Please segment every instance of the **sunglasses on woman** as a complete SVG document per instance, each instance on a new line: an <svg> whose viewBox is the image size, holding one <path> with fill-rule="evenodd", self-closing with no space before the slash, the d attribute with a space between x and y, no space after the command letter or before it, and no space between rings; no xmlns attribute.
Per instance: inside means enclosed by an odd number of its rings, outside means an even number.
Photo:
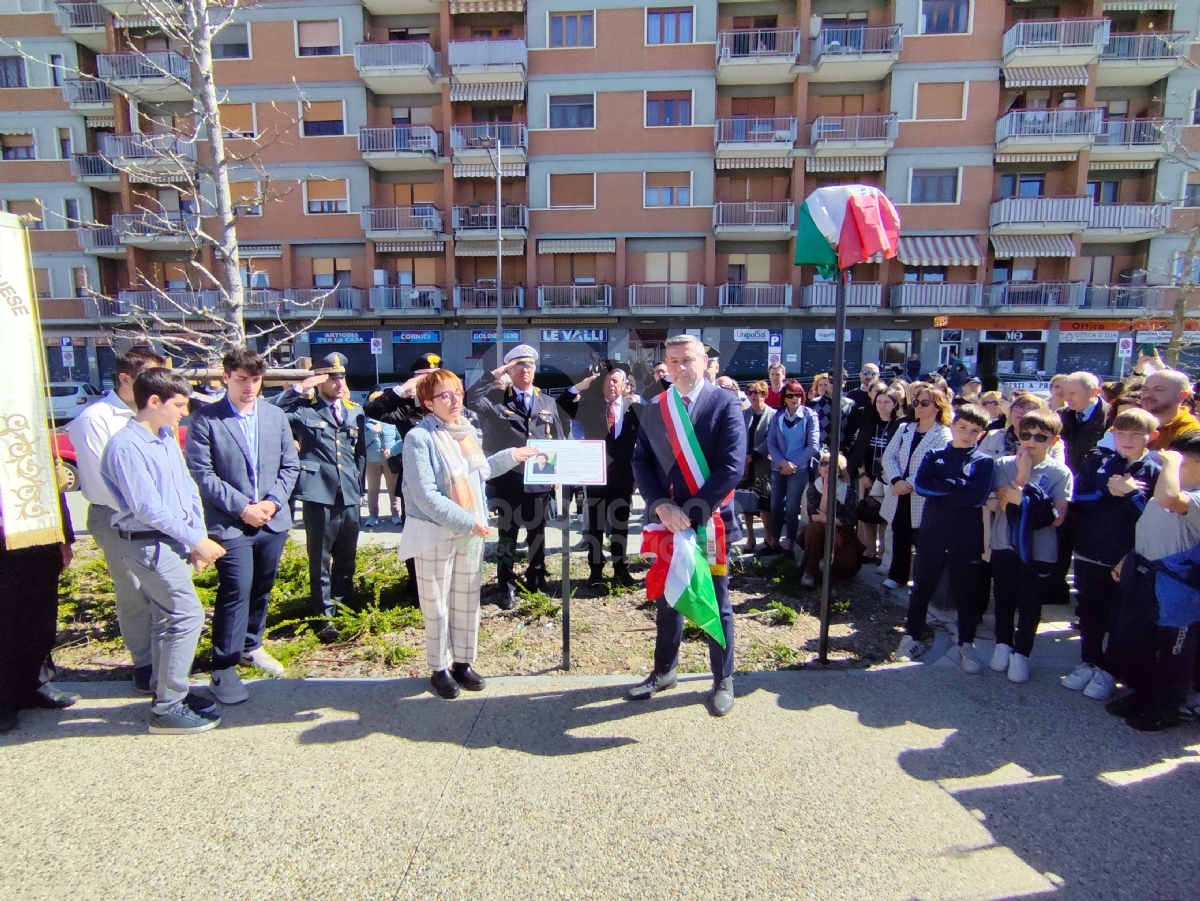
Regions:
<svg viewBox="0 0 1200 901"><path fill-rule="evenodd" d="M800 399L803 397L798 394L785 394L784 397L786 399Z"/></svg>
<svg viewBox="0 0 1200 901"><path fill-rule="evenodd" d="M758 390L749 390L745 392L747 396L764 396L766 393Z"/></svg>
<svg viewBox="0 0 1200 901"><path fill-rule="evenodd" d="M1001 402L994 400L989 400L991 401L986 401L981 404L985 407L999 407Z"/></svg>
<svg viewBox="0 0 1200 901"><path fill-rule="evenodd" d="M936 405L933 401L926 399L922 399L920 400L914 401L913 406L920 408L925 408Z"/></svg>
<svg viewBox="0 0 1200 901"><path fill-rule="evenodd" d="M1044 444L1051 440L1054 436L1048 434L1025 431L1018 434L1019 440L1024 442L1031 441L1040 444Z"/></svg>

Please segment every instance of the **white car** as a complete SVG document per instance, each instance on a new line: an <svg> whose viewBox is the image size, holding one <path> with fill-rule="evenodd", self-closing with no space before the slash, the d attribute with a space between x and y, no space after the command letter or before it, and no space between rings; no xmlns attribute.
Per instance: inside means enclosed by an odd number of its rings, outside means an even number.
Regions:
<svg viewBox="0 0 1200 901"><path fill-rule="evenodd" d="M74 382L51 382L47 388L50 417L57 422L65 422L73 420L86 406L100 399L103 395L100 391L88 383Z"/></svg>

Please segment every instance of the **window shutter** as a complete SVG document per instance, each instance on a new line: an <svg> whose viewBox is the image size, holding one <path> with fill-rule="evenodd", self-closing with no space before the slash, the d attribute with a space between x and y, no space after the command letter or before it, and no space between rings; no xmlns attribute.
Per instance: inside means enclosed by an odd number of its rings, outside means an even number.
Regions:
<svg viewBox="0 0 1200 901"><path fill-rule="evenodd" d="M338 19L329 21L307 21L298 23L299 47L340 47L340 29Z"/></svg>
<svg viewBox="0 0 1200 901"><path fill-rule="evenodd" d="M594 205L593 174L551 174L550 179L550 207L590 207Z"/></svg>
<svg viewBox="0 0 1200 901"><path fill-rule="evenodd" d="M347 195L346 186L346 181L342 179L328 181L324 180L316 180L306 181L306 196L308 200L345 200Z"/></svg>
<svg viewBox="0 0 1200 901"><path fill-rule="evenodd" d="M343 106L342 101L314 101L308 103L304 111L304 119L311 122L324 121L341 121L343 117Z"/></svg>
<svg viewBox="0 0 1200 901"><path fill-rule="evenodd" d="M253 134L254 130L253 117L253 104L234 104L227 103L219 105L219 111L222 130L226 133L245 134Z"/></svg>
<svg viewBox="0 0 1200 901"><path fill-rule="evenodd" d="M690 183L690 172L646 172L645 177L645 187L688 187Z"/></svg>
<svg viewBox="0 0 1200 901"><path fill-rule="evenodd" d="M917 89L917 100L916 119L961 119L962 110L964 83L920 83Z"/></svg>

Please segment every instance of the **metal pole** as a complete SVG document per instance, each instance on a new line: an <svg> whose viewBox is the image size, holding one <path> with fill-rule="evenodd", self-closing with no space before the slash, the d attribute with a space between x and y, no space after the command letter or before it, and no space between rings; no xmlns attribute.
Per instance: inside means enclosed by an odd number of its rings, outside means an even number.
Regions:
<svg viewBox="0 0 1200 901"><path fill-rule="evenodd" d="M500 133L501 123L496 122L495 127L495 133L496 159L494 164L496 172L496 228L497 232L496 251L497 324L496 337L496 363L497 367L503 364L504 350L502 288L502 244L501 203L502 147ZM491 160L490 149L489 160Z"/></svg>
<svg viewBox="0 0 1200 901"><path fill-rule="evenodd" d="M825 491L833 492L827 504L823 576L821 594L818 660L822 665L828 664L829 622L833 563L837 522L837 499L838 473L837 458L841 441L844 351L846 320L846 273L839 270L836 283L835 338L833 360L830 375L832 394L832 406L828 436L830 463ZM848 496L847 504L853 499Z"/></svg>
<svg viewBox="0 0 1200 901"><path fill-rule="evenodd" d="M562 532L562 546L561 550L562 564L561 592L562 590L563 670L568 672L570 668L570 606L571 594L570 561L570 500L564 488L560 523Z"/></svg>

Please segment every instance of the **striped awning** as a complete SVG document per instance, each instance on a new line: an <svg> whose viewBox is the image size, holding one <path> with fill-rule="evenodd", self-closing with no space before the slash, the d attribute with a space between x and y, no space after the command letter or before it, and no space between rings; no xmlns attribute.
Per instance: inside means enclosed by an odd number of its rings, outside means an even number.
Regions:
<svg viewBox="0 0 1200 901"><path fill-rule="evenodd" d="M525 83L495 83L493 84L451 84L450 101L459 102L522 101L525 97Z"/></svg>
<svg viewBox="0 0 1200 901"><path fill-rule="evenodd" d="M549 239L539 240L537 244L537 253L544 254L594 253L603 254L616 253L616 238L582 239Z"/></svg>
<svg viewBox="0 0 1200 901"><path fill-rule="evenodd" d="M970 236L901 236L899 241L898 256L905 265L922 266L978 266L984 263L985 255L980 249L975 239Z"/></svg>
<svg viewBox="0 0 1200 901"><path fill-rule="evenodd" d="M278 243L255 243L239 242L238 249L239 257L246 258L280 258L282 255L282 245Z"/></svg>
<svg viewBox="0 0 1200 901"><path fill-rule="evenodd" d="M1151 160L1141 160L1139 161L1093 161L1089 163L1089 171L1145 170L1149 170L1155 168L1155 162Z"/></svg>
<svg viewBox="0 0 1200 901"><path fill-rule="evenodd" d="M870 172L883 171L886 167L885 156L857 156L855 157L814 157L807 160L807 172Z"/></svg>
<svg viewBox="0 0 1200 901"><path fill-rule="evenodd" d="M494 240L469 241L457 240L454 247L454 253L456 257L494 257L496 253L496 244ZM502 246L502 256L523 256L525 252L525 241L503 241Z"/></svg>
<svg viewBox="0 0 1200 901"><path fill-rule="evenodd" d="M752 158L716 158L716 169L781 168L791 168L793 164L793 159L789 157L756 157Z"/></svg>
<svg viewBox="0 0 1200 901"><path fill-rule="evenodd" d="M9 135L13 136L20 135L33 135L33 128L29 126L22 126L20 127L0 127L0 135Z"/></svg>
<svg viewBox="0 0 1200 901"><path fill-rule="evenodd" d="M91 116L85 116L85 126L89 128L111 128L115 127L115 118L112 116L101 116L97 117Z"/></svg>
<svg viewBox="0 0 1200 901"><path fill-rule="evenodd" d="M1088 82L1088 74L1085 66L1060 66L1057 67L1009 68L1004 70L1005 87L1010 88L1087 86Z"/></svg>
<svg viewBox="0 0 1200 901"><path fill-rule="evenodd" d="M1173 10L1177 8L1176 0L1105 0L1103 6L1104 12L1115 11L1140 11Z"/></svg>
<svg viewBox="0 0 1200 901"><path fill-rule="evenodd" d="M477 164L459 164L455 163L453 173L455 177L476 178L495 178L495 170L491 163ZM502 163L501 168L502 177L524 177L526 173L526 163Z"/></svg>
<svg viewBox="0 0 1200 901"><path fill-rule="evenodd" d="M1053 163L1060 162L1072 162L1078 158L1078 154L1074 152L1060 153L1036 154L1031 153L1019 154L995 154L995 164Z"/></svg>
<svg viewBox="0 0 1200 901"><path fill-rule="evenodd" d="M444 252L445 248L445 242L438 241L434 242L375 242L375 252L394 253L421 253Z"/></svg>
<svg viewBox="0 0 1200 901"><path fill-rule="evenodd" d="M996 235L990 237L996 258L1003 259L1009 258L1068 257L1076 257L1075 245L1071 237L1066 235Z"/></svg>
<svg viewBox="0 0 1200 901"><path fill-rule="evenodd" d="M510 12L523 12L525 8L525 0L450 0L450 13L455 15L464 14Z"/></svg>

